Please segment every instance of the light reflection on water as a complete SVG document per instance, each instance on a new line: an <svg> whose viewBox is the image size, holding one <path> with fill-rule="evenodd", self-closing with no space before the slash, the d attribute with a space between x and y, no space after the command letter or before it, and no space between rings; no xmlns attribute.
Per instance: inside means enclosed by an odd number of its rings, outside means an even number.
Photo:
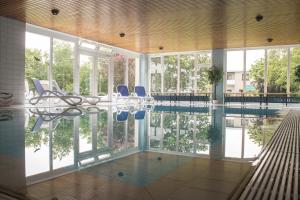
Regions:
<svg viewBox="0 0 300 200"><path fill-rule="evenodd" d="M220 107L215 110L207 107L199 108L175 108L159 106L153 109L133 110L118 110L112 107L97 108L92 111L87 109L73 110L50 109L46 110L25 110L25 171L28 183L55 176L77 169L81 169L91 165L145 150L192 156L201 156L213 159L226 159L240 161L253 161L270 139L275 129L280 122L281 116L275 116L275 110L253 110L237 110ZM55 114L65 112L63 116ZM16 123L12 119L10 123ZM14 127L18 124L10 124Z"/></svg>

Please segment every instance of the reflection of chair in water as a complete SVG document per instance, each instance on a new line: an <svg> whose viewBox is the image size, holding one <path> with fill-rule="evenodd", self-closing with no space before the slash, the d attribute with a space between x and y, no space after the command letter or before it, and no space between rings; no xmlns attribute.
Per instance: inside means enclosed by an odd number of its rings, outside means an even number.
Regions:
<svg viewBox="0 0 300 200"><path fill-rule="evenodd" d="M136 120L142 120L146 117L145 116L146 111L144 110L140 110L134 113L135 119Z"/></svg>
<svg viewBox="0 0 300 200"><path fill-rule="evenodd" d="M79 116L83 113L82 112L80 109L76 108L67 108L62 111L58 112L49 112L44 110L34 109L29 109L30 112L34 114L38 115L38 116L31 130L33 132L38 132L41 128L44 122L48 122L52 121L57 123L53 123L52 126L51 130L55 130L59 123L62 118L69 120L71 120L75 117Z"/></svg>
<svg viewBox="0 0 300 200"><path fill-rule="evenodd" d="M32 79L34 84L35 88L39 95L38 97L34 97L29 100L29 103L33 105L36 105L40 100L57 99L61 100L71 106L76 106L81 104L83 99L80 97L79 96L67 95L64 94L59 92L60 91L55 91L45 90L43 86L40 81L41 80L36 79Z"/></svg>
<svg viewBox="0 0 300 200"><path fill-rule="evenodd" d="M74 95L78 96L82 98L82 103L87 103L91 105L95 105L101 101L101 98L100 97L92 96L83 96L75 94L71 94ZM52 82L52 86L54 91L57 91L62 94L68 95L67 92L63 91L59 86L57 82L54 79Z"/></svg>
<svg viewBox="0 0 300 200"><path fill-rule="evenodd" d="M29 109L30 112L39 116L40 116L43 121L50 121L61 118L65 118L72 119L77 116L79 116L83 113L82 112L81 110L77 108L71 107L72 108L67 108L61 111L61 110L54 112L43 110L37 109Z"/></svg>
<svg viewBox="0 0 300 200"><path fill-rule="evenodd" d="M116 121L121 122L123 122L127 120L128 118L129 112L127 111L121 111L121 112L116 114Z"/></svg>
<svg viewBox="0 0 300 200"><path fill-rule="evenodd" d="M13 119L13 115L12 111L6 110L1 110L0 113L0 121L9 121Z"/></svg>
<svg viewBox="0 0 300 200"><path fill-rule="evenodd" d="M13 104L13 94L12 94L5 92L0 92L0 106L9 106Z"/></svg>

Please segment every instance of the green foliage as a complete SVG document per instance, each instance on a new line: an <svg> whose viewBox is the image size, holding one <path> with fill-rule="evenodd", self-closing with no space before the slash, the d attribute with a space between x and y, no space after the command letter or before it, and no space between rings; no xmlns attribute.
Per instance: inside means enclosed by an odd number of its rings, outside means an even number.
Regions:
<svg viewBox="0 0 300 200"><path fill-rule="evenodd" d="M52 134L52 147L53 159L57 159L61 160L62 159L70 153L73 148L73 121L71 120L62 119L57 123L59 123L56 128Z"/></svg>
<svg viewBox="0 0 300 200"><path fill-rule="evenodd" d="M213 144L219 141L220 141L221 133L220 129L216 126L214 125L210 125L208 129L208 133L207 138L209 140L210 144Z"/></svg>
<svg viewBox="0 0 300 200"><path fill-rule="evenodd" d="M294 75L295 73L295 79L294 77L295 82L300 83L300 65L297 65L295 68Z"/></svg>
<svg viewBox="0 0 300 200"><path fill-rule="evenodd" d="M257 60L255 64L251 66L251 68L249 72L249 76L251 84L251 85L255 86L256 90L260 93L263 93L264 91L264 59L262 58L258 60Z"/></svg>
<svg viewBox="0 0 300 200"><path fill-rule="evenodd" d="M109 63L104 59L100 59L98 63L99 76L98 79L98 95L103 96L108 94L108 75Z"/></svg>
<svg viewBox="0 0 300 200"><path fill-rule="evenodd" d="M209 83L214 86L214 93L213 98L216 99L216 87L218 82L222 80L223 76L223 71L216 67L217 66L213 66L208 69L207 68L208 79Z"/></svg>
<svg viewBox="0 0 300 200"><path fill-rule="evenodd" d="M178 91L177 90L177 75L178 77L177 70L177 56L165 56L164 59L165 70L164 73L164 92L170 93Z"/></svg>
<svg viewBox="0 0 300 200"><path fill-rule="evenodd" d="M171 151L175 151L193 153L194 149L198 152L207 150L207 146L205 144L206 139L208 134L209 123L209 119L207 115L199 115L195 116L189 115L180 115L179 127L180 131L178 138L178 147L177 144L177 119L176 114L164 114L164 121L163 125L164 127L164 132L163 149ZM157 143L153 143L154 145Z"/></svg>
<svg viewBox="0 0 300 200"><path fill-rule="evenodd" d="M53 79L56 80L59 86L66 91L71 92L73 91L73 49L70 43L64 42L59 42L58 40L54 40L53 47L53 65L52 69L53 71ZM35 49L25 48L25 79L28 80L29 86L29 90L35 90L31 80L32 78L36 78L40 80L48 80L49 55L48 52L43 52L39 49Z"/></svg>
<svg viewBox="0 0 300 200"><path fill-rule="evenodd" d="M80 66L80 95L81 95L85 96L90 95L91 91L90 85L90 81L92 70L92 62L90 59L90 61L85 63Z"/></svg>
<svg viewBox="0 0 300 200"><path fill-rule="evenodd" d="M37 49L25 49L25 80L27 80L29 84L29 90L34 90L34 86L31 80L33 78L39 79L42 80L47 80L48 78L49 54L47 53Z"/></svg>
<svg viewBox="0 0 300 200"><path fill-rule="evenodd" d="M116 89L117 85L121 84L125 84L125 61L124 57L123 57L119 55L116 58L115 56L114 63L114 89Z"/></svg>
<svg viewBox="0 0 300 200"><path fill-rule="evenodd" d="M58 40L54 40L53 45L53 64L52 68L53 74L53 79L56 80L60 88L68 92L73 92L73 62L74 58L73 48L71 44L67 42L62 42Z"/></svg>
<svg viewBox="0 0 300 200"><path fill-rule="evenodd" d="M264 119L260 118L252 121L250 125L248 127L248 132L250 140L256 144L257 144L260 146L264 146L269 142L272 137L275 130L276 126L278 122L273 120L270 118Z"/></svg>
<svg viewBox="0 0 300 200"><path fill-rule="evenodd" d="M29 119L27 127L25 129L25 147L32 147L36 149L42 148L41 147L42 145L46 145L49 141L49 138L48 129L44 128L42 128L37 132L32 132L32 129L35 123L36 119L36 118L32 116L33 117L29 117Z"/></svg>
<svg viewBox="0 0 300 200"><path fill-rule="evenodd" d="M279 93L285 93L287 88L287 73L288 57L286 51L276 49L268 50L268 66L267 76L268 88L268 92ZM264 60L263 58L256 61L251 67L249 73L249 77L251 84L255 86L257 91L262 92L264 91ZM299 82L297 81L297 77L300 77L296 74L300 72L299 66L300 62L300 48L291 48L291 57L290 64L291 68L290 81L291 92L299 92Z"/></svg>
<svg viewBox="0 0 300 200"><path fill-rule="evenodd" d="M222 80L223 76L223 74L222 70L221 70L215 66L213 66L208 69L207 70L208 76L208 80L210 84L214 85L218 83L218 82Z"/></svg>

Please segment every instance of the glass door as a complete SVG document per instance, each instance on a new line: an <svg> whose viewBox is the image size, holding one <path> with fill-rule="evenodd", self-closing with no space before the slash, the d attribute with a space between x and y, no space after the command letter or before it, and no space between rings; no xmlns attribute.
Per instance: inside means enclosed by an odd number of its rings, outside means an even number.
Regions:
<svg viewBox="0 0 300 200"><path fill-rule="evenodd" d="M108 95L108 81L109 71L108 73L109 67L109 58L107 57L103 57L99 56L98 58L97 67L97 73L95 79L97 79L97 90L98 96L104 96Z"/></svg>
<svg viewBox="0 0 300 200"><path fill-rule="evenodd" d="M80 61L79 78L80 84L79 91L80 95L86 96L91 95L92 95L93 89L92 85L93 81L93 59L94 57L89 55L85 55L81 54L80 57Z"/></svg>

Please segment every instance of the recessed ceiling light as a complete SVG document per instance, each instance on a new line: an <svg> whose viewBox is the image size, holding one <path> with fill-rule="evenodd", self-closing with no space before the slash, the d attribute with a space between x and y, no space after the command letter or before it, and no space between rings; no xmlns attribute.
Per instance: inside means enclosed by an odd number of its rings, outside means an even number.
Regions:
<svg viewBox="0 0 300 200"><path fill-rule="evenodd" d="M261 22L259 21L263 20L264 17L260 14L258 14L255 19L256 19L257 22Z"/></svg>
<svg viewBox="0 0 300 200"><path fill-rule="evenodd" d="M122 32L118 35L120 35L120 37L125 37L126 34Z"/></svg>
<svg viewBox="0 0 300 200"><path fill-rule="evenodd" d="M165 47L161 46L160 45L159 50L163 50L164 48Z"/></svg>
<svg viewBox="0 0 300 200"><path fill-rule="evenodd" d="M270 43L273 41L273 38L267 38L267 42Z"/></svg>
<svg viewBox="0 0 300 200"><path fill-rule="evenodd" d="M51 13L54 15L58 15L60 11L57 9L55 8L51 10Z"/></svg>

